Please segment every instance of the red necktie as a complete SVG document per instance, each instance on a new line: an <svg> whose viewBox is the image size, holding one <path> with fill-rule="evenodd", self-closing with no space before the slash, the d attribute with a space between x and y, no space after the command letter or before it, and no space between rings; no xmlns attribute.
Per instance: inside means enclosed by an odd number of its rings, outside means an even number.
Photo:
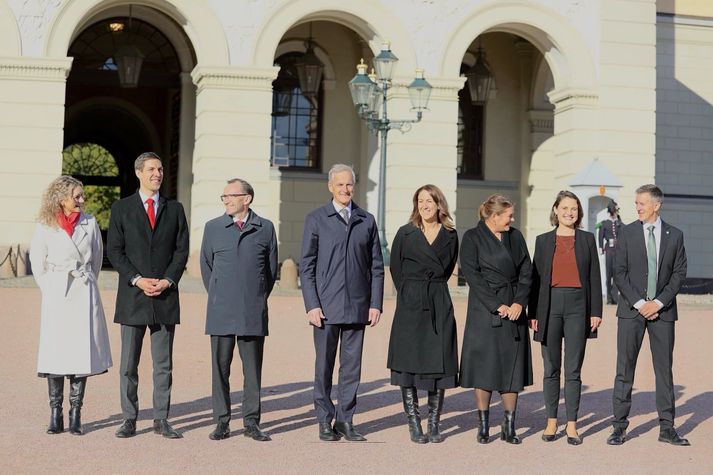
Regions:
<svg viewBox="0 0 713 475"><path fill-rule="evenodd" d="M148 217L151 228L153 231L155 224L155 212L153 204L154 204L154 199L150 198L146 200Z"/></svg>
<svg viewBox="0 0 713 475"><path fill-rule="evenodd" d="M236 220L235 223L239 228L241 230L242 230L244 225L244 221Z"/></svg>

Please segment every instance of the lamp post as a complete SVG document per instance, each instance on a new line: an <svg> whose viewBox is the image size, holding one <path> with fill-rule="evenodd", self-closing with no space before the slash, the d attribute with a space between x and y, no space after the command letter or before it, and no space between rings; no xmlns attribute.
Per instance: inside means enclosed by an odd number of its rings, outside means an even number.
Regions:
<svg viewBox="0 0 713 475"><path fill-rule="evenodd" d="M389 43L383 43L381 52L373 60L375 71L371 75L367 75L367 66L362 59L357 66L357 73L349 84L351 94L358 116L365 121L370 130L380 136L380 160L378 190L378 227L382 253L385 265L389 265L390 258L386 239L385 226L385 188L386 173L387 139L388 132L393 129L399 130L403 133L408 132L413 124L421 121L423 111L427 109L432 87L424 78L422 69L417 69L415 78L408 87L408 91L412 106L411 110L416 112L416 119L393 120L388 117L388 91L392 86L393 72L398 59L391 51Z"/></svg>

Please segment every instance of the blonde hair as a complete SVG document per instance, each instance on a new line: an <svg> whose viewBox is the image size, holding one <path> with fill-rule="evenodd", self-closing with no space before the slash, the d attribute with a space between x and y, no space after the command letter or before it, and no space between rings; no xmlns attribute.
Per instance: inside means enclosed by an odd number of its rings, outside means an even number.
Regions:
<svg viewBox="0 0 713 475"><path fill-rule="evenodd" d="M413 225L420 228L422 225L422 219L418 210L418 196L423 191L427 191L438 208L437 219L447 230L451 230L455 229L454 223L449 211L448 205L445 197L441 190L436 186L431 184L426 184L417 189L413 197L413 209L409 221Z"/></svg>
<svg viewBox="0 0 713 475"><path fill-rule="evenodd" d="M59 227L57 219L57 214L62 212L62 207L61 202L72 196L74 189L78 187L83 187L83 183L72 176L62 175L51 182L43 195L38 216L38 221L47 226L56 228Z"/></svg>
<svg viewBox="0 0 713 475"><path fill-rule="evenodd" d="M479 217L484 221L491 217L493 215L497 215L501 214L508 209L514 207L514 202L508 197L504 195L496 193L487 198L480 206L478 210Z"/></svg>

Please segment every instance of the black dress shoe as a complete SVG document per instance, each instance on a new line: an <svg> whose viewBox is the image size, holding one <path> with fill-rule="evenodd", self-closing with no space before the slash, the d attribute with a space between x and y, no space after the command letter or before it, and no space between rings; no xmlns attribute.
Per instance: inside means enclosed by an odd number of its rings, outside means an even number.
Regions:
<svg viewBox="0 0 713 475"><path fill-rule="evenodd" d="M136 424L135 420L129 419L125 419L122 424L117 430L115 434L116 438L126 438L133 437L136 433Z"/></svg>
<svg viewBox="0 0 713 475"><path fill-rule="evenodd" d="M153 430L155 434L161 434L164 438L173 439L179 439L183 436L173 429L166 419L161 419L159 420L154 420L153 426Z"/></svg>
<svg viewBox="0 0 713 475"><path fill-rule="evenodd" d="M626 440L626 430L622 428L614 428L612 434L608 437L607 442L608 445L622 445Z"/></svg>
<svg viewBox="0 0 713 475"><path fill-rule="evenodd" d="M686 439L680 437L674 428L669 428L667 429L661 429L658 439L658 441L671 444L677 446L690 446L690 442Z"/></svg>
<svg viewBox="0 0 713 475"><path fill-rule="evenodd" d="M245 426L244 435L245 437L249 437L257 441L269 441L272 439L268 435L261 431L261 430L257 424L250 424Z"/></svg>
<svg viewBox="0 0 713 475"><path fill-rule="evenodd" d="M218 422L213 432L209 433L209 440L222 440L228 438L230 435L230 428L228 422Z"/></svg>
<svg viewBox="0 0 713 475"><path fill-rule="evenodd" d="M340 441L340 435L334 431L330 423L319 423L319 436L320 440L327 441Z"/></svg>
<svg viewBox="0 0 713 475"><path fill-rule="evenodd" d="M339 434L349 441L361 442L367 440L364 436L357 432L352 423L344 422L335 422L334 426L334 430Z"/></svg>

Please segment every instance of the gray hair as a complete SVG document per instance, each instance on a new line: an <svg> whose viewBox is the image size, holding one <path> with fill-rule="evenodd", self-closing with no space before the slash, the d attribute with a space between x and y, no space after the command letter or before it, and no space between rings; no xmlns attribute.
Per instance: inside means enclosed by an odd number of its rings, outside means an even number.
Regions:
<svg viewBox="0 0 713 475"><path fill-rule="evenodd" d="M252 186L246 181L242 179L238 178L232 178L227 181L228 184L239 183L240 183L242 189L244 193L246 193L251 196L252 200L254 200L254 190Z"/></svg>
<svg viewBox="0 0 713 475"><path fill-rule="evenodd" d="M144 152L137 157L134 163L134 167L136 171L143 171L144 163L149 160L155 159L161 161L161 158L156 153L152 152Z"/></svg>
<svg viewBox="0 0 713 475"><path fill-rule="evenodd" d="M648 193L654 201L659 203L663 203L664 195L661 189L657 186L653 184L646 184L641 186L636 189L635 193L638 194Z"/></svg>
<svg viewBox="0 0 713 475"><path fill-rule="evenodd" d="M331 183L335 174L346 172L350 172L352 176L353 183L356 183L356 178L355 173L353 167L345 164L338 163L338 164L333 165L330 169L328 173L328 181Z"/></svg>

